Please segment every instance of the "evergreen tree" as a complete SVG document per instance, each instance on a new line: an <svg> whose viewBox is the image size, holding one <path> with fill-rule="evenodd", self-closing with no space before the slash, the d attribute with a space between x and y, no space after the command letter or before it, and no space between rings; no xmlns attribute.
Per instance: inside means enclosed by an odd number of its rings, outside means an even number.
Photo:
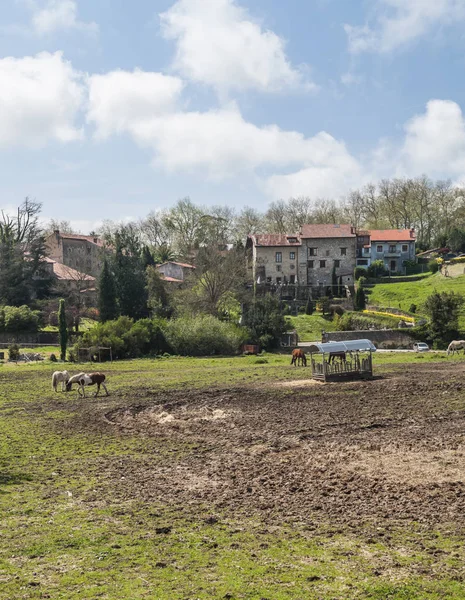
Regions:
<svg viewBox="0 0 465 600"><path fill-rule="evenodd" d="M313 314L314 310L314 305L313 301L309 295L306 306L306 314L309 315Z"/></svg>
<svg viewBox="0 0 465 600"><path fill-rule="evenodd" d="M61 352L61 360L64 361L66 360L66 354L68 339L68 329L66 317L65 306L65 300L60 298L58 314L59 332Z"/></svg>
<svg viewBox="0 0 465 600"><path fill-rule="evenodd" d="M116 285L116 293L121 314L135 319L139 319L148 316L146 281L140 249L137 244L137 240L134 240L130 237L117 232L115 235L115 247L114 269Z"/></svg>
<svg viewBox="0 0 465 600"><path fill-rule="evenodd" d="M342 276L339 277L338 286L338 297L341 298L345 296L343 283Z"/></svg>
<svg viewBox="0 0 465 600"><path fill-rule="evenodd" d="M98 300L100 319L101 322L105 322L117 318L118 312L116 292L115 281L108 262L105 257L99 283L99 295Z"/></svg>
<svg viewBox="0 0 465 600"><path fill-rule="evenodd" d="M153 256L148 246L145 245L143 248L142 255L142 260L144 268L155 265L155 261Z"/></svg>
<svg viewBox="0 0 465 600"><path fill-rule="evenodd" d="M459 323L458 321L460 308L463 304L463 297L451 292L443 292L441 293L435 292L428 297L425 303L425 310L430 318L429 331L431 337L435 345L439 347L445 347L454 339L458 339L458 331Z"/></svg>
<svg viewBox="0 0 465 600"><path fill-rule="evenodd" d="M337 296L338 294L338 280L336 272L336 267L334 263L333 266L331 276L331 295L333 296Z"/></svg>
<svg viewBox="0 0 465 600"><path fill-rule="evenodd" d="M362 311L366 308L366 304L365 293L364 293L362 285L358 285L355 296L354 301L354 309L358 311Z"/></svg>
<svg viewBox="0 0 465 600"><path fill-rule="evenodd" d="M153 266L149 266L146 271L148 299L148 306L154 315L164 317L169 316L170 311L169 306L168 295L165 288L165 285L157 269Z"/></svg>

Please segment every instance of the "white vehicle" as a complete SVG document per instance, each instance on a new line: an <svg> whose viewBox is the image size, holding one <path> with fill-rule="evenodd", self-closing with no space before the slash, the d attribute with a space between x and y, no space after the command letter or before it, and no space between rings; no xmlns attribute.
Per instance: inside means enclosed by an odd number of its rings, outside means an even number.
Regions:
<svg viewBox="0 0 465 600"><path fill-rule="evenodd" d="M429 346L425 343L419 342L420 343L415 343L413 346L413 350L417 352L423 352L428 351L430 350Z"/></svg>

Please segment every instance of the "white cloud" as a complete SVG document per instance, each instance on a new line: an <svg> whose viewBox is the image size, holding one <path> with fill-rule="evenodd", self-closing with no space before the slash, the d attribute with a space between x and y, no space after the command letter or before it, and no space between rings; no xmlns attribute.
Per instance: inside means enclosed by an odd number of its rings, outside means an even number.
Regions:
<svg viewBox="0 0 465 600"><path fill-rule="evenodd" d="M425 114L414 116L405 126L406 135L401 154L401 161L405 172L416 174L427 173L431 176L444 176L453 177L465 174L465 120L460 106L454 102L442 100L431 100L427 105Z"/></svg>
<svg viewBox="0 0 465 600"><path fill-rule="evenodd" d="M350 51L355 54L369 51L387 53L408 44L429 33L436 27L447 26L465 20L465 4L463 0L378 0L375 9L375 27L345 25L345 30L348 36Z"/></svg>
<svg viewBox="0 0 465 600"><path fill-rule="evenodd" d="M97 128L96 134L98 138L105 138L114 133L120 133L132 130L138 122L143 123L158 115L175 110L184 84L179 78L168 76L158 73L136 70L132 72L122 71L115 71L102 75L92 75L89 79L89 108L87 116L88 122L94 123Z"/></svg>
<svg viewBox="0 0 465 600"><path fill-rule="evenodd" d="M51 140L57 140L61 142L68 142L82 138L82 131L76 127L75 120L84 100L84 88L81 77L63 57L60 52L53 54L44 52L33 57L15 58L9 57L0 59L0 146L18 146L41 147Z"/></svg>
<svg viewBox="0 0 465 600"><path fill-rule="evenodd" d="M59 31L74 29L95 33L99 30L97 23L86 23L79 20L76 0L49 0L44 4L38 4L36 0L29 2L32 13L32 26L34 31L39 35L49 35Z"/></svg>
<svg viewBox="0 0 465 600"><path fill-rule="evenodd" d="M304 87L308 89L317 89L313 83L305 82L302 73L291 65L285 53L285 41L272 31L262 29L260 25L252 21L246 10L236 4L235 0L179 0L168 11L160 15L163 32L166 38L176 40L177 50L173 67L185 77L193 81L207 84L215 88L220 94L225 95L230 91L252 89L268 92L273 92Z"/></svg>

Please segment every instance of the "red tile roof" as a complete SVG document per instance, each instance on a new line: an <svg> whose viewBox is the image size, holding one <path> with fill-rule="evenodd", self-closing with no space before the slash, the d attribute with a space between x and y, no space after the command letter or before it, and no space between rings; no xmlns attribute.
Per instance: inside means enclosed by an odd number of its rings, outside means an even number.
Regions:
<svg viewBox="0 0 465 600"><path fill-rule="evenodd" d="M163 262L160 266L159 264L158 267L165 266L163 265L170 264L174 264L184 268L196 269L194 268L196 267L190 264L182 263L174 261L168 261L164 263Z"/></svg>
<svg viewBox="0 0 465 600"><path fill-rule="evenodd" d="M291 235L275 234L260 234L252 236L251 237L256 246L266 246L270 247L289 246L301 246L301 242L300 238L298 234Z"/></svg>
<svg viewBox="0 0 465 600"><path fill-rule="evenodd" d="M161 273L161 278L163 281L175 283L183 283L183 280L164 275L165 274Z"/></svg>
<svg viewBox="0 0 465 600"><path fill-rule="evenodd" d="M355 230L350 224L307 224L301 226L300 234L302 238L352 238L356 237Z"/></svg>
<svg viewBox="0 0 465 600"><path fill-rule="evenodd" d="M369 233L371 240L375 242L380 241L388 242L393 241L415 241L415 231L408 229L392 229L390 230L370 230Z"/></svg>
<svg viewBox="0 0 465 600"><path fill-rule="evenodd" d="M90 243L95 244L98 246L103 247L104 245L103 240L96 236L62 233L60 231L59 236L64 239L70 239L86 241Z"/></svg>
<svg viewBox="0 0 465 600"><path fill-rule="evenodd" d="M47 257L46 257L44 261L52 265L53 273L57 279L61 280L72 281L82 281L95 282L96 278L90 275L85 274L80 272L73 268L67 266L61 263L59 263Z"/></svg>

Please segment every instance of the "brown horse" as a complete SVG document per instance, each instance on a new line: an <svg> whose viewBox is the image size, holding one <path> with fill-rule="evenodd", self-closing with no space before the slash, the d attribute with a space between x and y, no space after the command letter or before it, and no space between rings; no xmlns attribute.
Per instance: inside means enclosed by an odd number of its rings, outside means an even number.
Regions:
<svg viewBox="0 0 465 600"><path fill-rule="evenodd" d="M303 350L301 349L297 349L293 350L292 355L291 365L298 366L300 360L300 365L303 366L307 366L307 361L306 356Z"/></svg>
<svg viewBox="0 0 465 600"><path fill-rule="evenodd" d="M330 353L328 362L329 364L334 363L334 362L337 357L340 361L341 362L346 361L346 352L332 352L334 353Z"/></svg>
<svg viewBox="0 0 465 600"><path fill-rule="evenodd" d="M105 391L107 396L109 395L105 383L106 378L105 374L96 372L88 374L81 373L70 378L67 383L66 387L66 391L71 391L73 383L78 384L78 395L84 397L85 397L85 386L97 385L97 390L95 394L95 398L99 394L101 385Z"/></svg>

